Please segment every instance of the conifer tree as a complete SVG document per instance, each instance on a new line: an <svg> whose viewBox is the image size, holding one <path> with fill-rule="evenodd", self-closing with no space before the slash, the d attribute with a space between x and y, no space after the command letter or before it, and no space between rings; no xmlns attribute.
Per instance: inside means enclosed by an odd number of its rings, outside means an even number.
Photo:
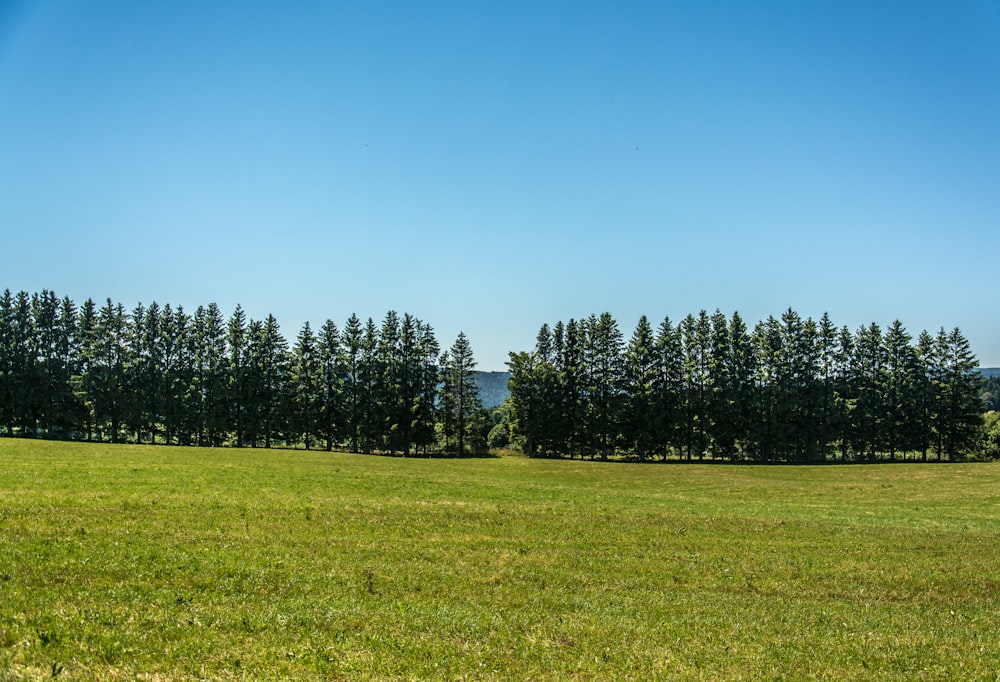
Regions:
<svg viewBox="0 0 1000 682"><path fill-rule="evenodd" d="M100 439L102 433L107 433L111 441L116 443L120 440L122 420L127 396L125 379L127 316L121 304L114 305L109 297L95 319L92 343L89 348L91 356L88 360L89 374L86 380L86 388L93 405L95 425Z"/></svg>
<svg viewBox="0 0 1000 682"><path fill-rule="evenodd" d="M617 324L609 313L605 312L600 317L592 316L587 320L585 352L587 409L586 418L589 429L588 447L592 453L598 452L604 461L615 448L619 436L623 394L622 360L623 338Z"/></svg>
<svg viewBox="0 0 1000 682"><path fill-rule="evenodd" d="M890 460L895 460L897 454L918 447L918 436L915 425L919 419L918 392L918 361L916 352L911 343L912 339L898 319L884 332L885 362L885 412L883 449L888 451Z"/></svg>
<svg viewBox="0 0 1000 682"><path fill-rule="evenodd" d="M364 379L368 371L364 370L363 356L363 333L360 320L356 314L352 314L345 325L342 337L342 364L344 368L344 390L345 430L349 440L349 445L352 452L361 452L361 447L365 402Z"/></svg>
<svg viewBox="0 0 1000 682"><path fill-rule="evenodd" d="M320 330L317 342L319 361L320 382L319 380L321 406L318 433L325 441L326 451L332 450L333 444L340 441L344 433L344 414L343 395L346 372L343 361L340 333L335 323L328 319Z"/></svg>
<svg viewBox="0 0 1000 682"><path fill-rule="evenodd" d="M228 430L235 434L237 447L243 447L246 430L245 423L247 404L249 398L248 383L248 339L245 313L240 305L237 305L226 326L226 346L228 351L226 395Z"/></svg>
<svg viewBox="0 0 1000 682"><path fill-rule="evenodd" d="M227 397L228 372L225 322L217 304L213 302L206 307L199 306L193 318L194 366L193 399L197 410L197 440L200 445L220 446L225 440L228 420Z"/></svg>
<svg viewBox="0 0 1000 682"><path fill-rule="evenodd" d="M647 317L642 315L625 351L624 374L625 385L629 388L626 394L622 423L625 439L641 461L645 460L655 448L657 443L657 431L656 394L658 362L654 334Z"/></svg>
<svg viewBox="0 0 1000 682"><path fill-rule="evenodd" d="M978 363L966 339L957 327L947 334L942 327L935 340L937 358L939 363L937 374L938 397L936 425L938 444L938 457L944 454L953 460L972 451L977 442L982 421L982 404L981 397L982 377L976 370Z"/></svg>
<svg viewBox="0 0 1000 682"><path fill-rule="evenodd" d="M855 387L856 402L854 410L852 427L854 435L854 447L857 452L862 453L870 460L874 460L876 452L884 441L885 415L885 386L885 350L881 328L873 322L869 326L860 328L856 334L854 347Z"/></svg>
<svg viewBox="0 0 1000 682"><path fill-rule="evenodd" d="M307 320L300 332L292 352L290 375L289 399L292 409L285 415L288 425L288 431L297 439L302 437L306 450L310 449L315 437L320 433L323 414L323 369L321 365L321 357L316 339Z"/></svg>
<svg viewBox="0 0 1000 682"><path fill-rule="evenodd" d="M0 299L0 425L6 428L6 436L13 436L16 413L15 402L15 385L18 380L14 363L15 355L14 340L15 336L14 317L14 300L9 288L5 290Z"/></svg>
<svg viewBox="0 0 1000 682"><path fill-rule="evenodd" d="M460 456L466 454L468 445L478 446L477 431L479 426L475 418L484 410L478 396L475 369L476 365L471 346L465 334L460 332L453 345L441 356L441 406L445 427L446 441L451 437L456 438L455 452Z"/></svg>

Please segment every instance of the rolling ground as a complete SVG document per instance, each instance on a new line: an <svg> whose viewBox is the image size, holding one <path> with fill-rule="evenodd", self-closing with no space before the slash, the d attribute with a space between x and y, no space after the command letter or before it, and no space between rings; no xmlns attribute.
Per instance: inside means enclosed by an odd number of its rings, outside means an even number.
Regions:
<svg viewBox="0 0 1000 682"><path fill-rule="evenodd" d="M524 459L421 460L290 450L245 450L86 444L0 439L0 681L30 679L532 679L993 679L1000 666L1000 464L823 466L637 465Z"/></svg>

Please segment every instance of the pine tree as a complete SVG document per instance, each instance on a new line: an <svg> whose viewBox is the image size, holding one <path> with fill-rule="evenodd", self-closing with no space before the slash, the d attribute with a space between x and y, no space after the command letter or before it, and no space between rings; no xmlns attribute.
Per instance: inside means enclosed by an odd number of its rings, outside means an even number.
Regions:
<svg viewBox="0 0 1000 682"><path fill-rule="evenodd" d="M896 320L884 333L885 358L885 396L884 447L889 453L890 461L895 460L897 453L915 449L919 446L919 438L914 426L920 419L918 400L918 361L915 349L911 345L912 340L900 321Z"/></svg>
<svg viewBox="0 0 1000 682"><path fill-rule="evenodd" d="M290 372L290 400L292 408L287 415L289 432L296 438L302 438L306 449L310 449L314 438L321 430L321 423L323 415L323 370L321 364L321 358L316 339L308 322L305 322L293 349Z"/></svg>
<svg viewBox="0 0 1000 682"><path fill-rule="evenodd" d="M921 460L926 462L928 453L935 440L936 420L936 409L938 402L937 391L941 374L936 349L935 338L924 329L918 336L915 349L916 363L915 381L913 386L916 418L914 426L914 449L921 451Z"/></svg>
<svg viewBox="0 0 1000 682"><path fill-rule="evenodd" d="M149 418L149 389L155 373L160 371L159 367L150 367L149 356L146 350L145 335L150 321L154 327L158 324L157 314L148 315L145 306L140 302L131 312L126 334L127 342L127 358L125 370L126 391L128 395L124 418L126 431L132 432L136 443L140 443L145 432L151 431L147 426Z"/></svg>
<svg viewBox="0 0 1000 682"><path fill-rule="evenodd" d="M744 455L750 439L751 424L754 418L755 397L754 392L754 378L756 370L756 360L750 335L746 326L739 314L734 312L729 323L729 354L727 358L728 370L728 388L731 404L728 417L732 422L734 443Z"/></svg>
<svg viewBox="0 0 1000 682"><path fill-rule="evenodd" d="M342 361L342 349L339 331L335 323L328 319L321 329L317 339L320 379L320 415L317 435L325 439L326 450L330 451L335 442L339 442L344 434L343 420L344 416L343 389L346 371Z"/></svg>
<svg viewBox="0 0 1000 682"><path fill-rule="evenodd" d="M248 339L245 314L241 306L237 305L226 326L226 344L228 351L226 395L228 430L235 433L237 447L244 447L246 406L249 399L247 367Z"/></svg>
<svg viewBox="0 0 1000 682"><path fill-rule="evenodd" d="M758 323L754 328L752 336L757 360L757 369L755 391L757 398L757 415L751 437L756 457L760 461L768 462L778 455L782 439L781 428L784 399L782 391L782 377L786 374L781 325L772 315L766 320Z"/></svg>
<svg viewBox="0 0 1000 682"><path fill-rule="evenodd" d="M107 432L112 442L116 443L120 440L122 420L127 396L125 380L127 316L121 304L113 304L110 297L99 311L94 326L92 344L89 349L92 354L88 360L89 374L84 383L93 405L95 425L100 439L102 433Z"/></svg>
<svg viewBox="0 0 1000 682"><path fill-rule="evenodd" d="M811 318L804 320L790 307L782 316L783 342L787 373L782 379L783 386L782 393L785 402L782 411L783 415L782 450L788 455L800 461L817 459L819 450L819 409L819 356L817 348L817 326Z"/></svg>
<svg viewBox="0 0 1000 682"><path fill-rule="evenodd" d="M60 329L57 350L60 359L59 366L61 375L57 381L58 388L55 398L56 417L54 423L62 437L72 437L74 433L83 429L85 420L82 403L78 398L74 389L74 377L79 374L79 365L82 347L78 326L78 310L70 298L66 295L61 302L59 326Z"/></svg>
<svg viewBox="0 0 1000 682"><path fill-rule="evenodd" d="M718 308L709 319L711 327L707 377L707 397L706 410L710 444L713 458L733 455L736 447L737 434L734 413L732 365L730 358L732 352L728 321L724 314Z"/></svg>
<svg viewBox="0 0 1000 682"><path fill-rule="evenodd" d="M377 357L376 395L377 417L380 446L392 455L398 450L408 449L408 429L409 425L408 410L404 383L406 370L399 316L395 311L388 311L379 330Z"/></svg>
<svg viewBox="0 0 1000 682"><path fill-rule="evenodd" d="M658 361L653 330L646 316L642 316L625 350L624 377L626 387L624 417L622 421L622 427L627 443L635 452L643 462L657 446L657 432L656 393Z"/></svg>
<svg viewBox="0 0 1000 682"><path fill-rule="evenodd" d="M682 393L683 417L682 437L686 458L690 461L694 453L701 460L709 444L710 433L709 368L711 353L711 323L706 311L702 310L697 318L690 314L681 321L680 328L684 351L684 388Z"/></svg>
<svg viewBox="0 0 1000 682"><path fill-rule="evenodd" d="M483 408L478 396L478 386L476 382L476 364L469 339L461 331L451 348L441 356L441 403L445 428L447 449L447 438L453 436L456 440L455 452L460 456L466 454L467 445L478 446L476 417L482 412Z"/></svg>
<svg viewBox="0 0 1000 682"><path fill-rule="evenodd" d="M837 386L840 368L838 362L838 331L832 322L828 314L824 312L817 329L817 336L819 397L817 411L817 435L819 447L819 456L824 462L827 458L830 445L838 438L838 423Z"/></svg>
<svg viewBox="0 0 1000 682"><path fill-rule="evenodd" d="M854 359L856 390L856 398L853 423L854 447L857 452L864 453L869 460L874 460L877 451L884 441L884 430L886 397L885 358L886 354L880 327L873 323L867 327L860 328L856 334L854 348L855 352Z"/></svg>
<svg viewBox="0 0 1000 682"><path fill-rule="evenodd" d="M11 356L11 381L12 425L18 426L22 436L34 435L37 418L35 407L37 399L39 379L36 359L34 318L31 309L31 299L27 292L21 291L15 296L12 317L10 350Z"/></svg>
<svg viewBox="0 0 1000 682"><path fill-rule="evenodd" d="M243 382L240 400L245 438L251 447L255 448L259 447L260 441L265 439L266 421L266 413L270 408L269 403L272 397L265 394L266 375L267 371L265 353L266 340L263 322L251 318L246 328L245 350L243 357Z"/></svg>
<svg viewBox="0 0 1000 682"><path fill-rule="evenodd" d="M856 406L856 374L854 344L854 337L847 326L843 326L838 333L838 340L835 355L835 384L834 397L836 426L842 461L847 461L851 445L854 440L852 428Z"/></svg>
<svg viewBox="0 0 1000 682"><path fill-rule="evenodd" d="M190 318L181 305L174 309L167 303L161 311L158 353L161 368L159 406L164 428L164 438L167 443L191 444L196 420L190 399L194 373L193 346L191 337Z"/></svg>
<svg viewBox="0 0 1000 682"><path fill-rule="evenodd" d="M572 456L578 450L582 459L588 445L586 419L588 400L588 383L585 346L586 342L586 327L585 323L571 319L564 325L557 323L553 330L553 345L557 360L558 382L557 419L552 440L552 449Z"/></svg>
<svg viewBox="0 0 1000 682"><path fill-rule="evenodd" d="M599 452L602 460L606 460L615 447L619 437L623 395L622 356L623 338L615 320L606 312L599 317L591 316L586 323L585 362L586 369L587 421L589 428L588 448L592 452Z"/></svg>
<svg viewBox="0 0 1000 682"><path fill-rule="evenodd" d="M342 364L344 368L344 386L345 432L349 439L351 452L360 452L364 414L364 378L367 373L363 367L363 333L360 320L356 314L352 314L345 325L342 337Z"/></svg>
<svg viewBox="0 0 1000 682"><path fill-rule="evenodd" d="M665 317L658 328L655 342L658 365L655 387L656 409L658 414L657 429L659 445L664 461L672 450L680 451L685 442L684 431L682 427L684 414L685 362L681 333L679 328L674 327L669 317Z"/></svg>
<svg viewBox="0 0 1000 682"><path fill-rule="evenodd" d="M60 393L65 379L59 347L62 331L60 327L60 301L53 291L43 290L40 294L32 295L31 301L34 335L32 352L34 365L34 386L31 406L32 420L37 433L52 437L54 428L59 420L57 413Z"/></svg>
<svg viewBox="0 0 1000 682"><path fill-rule="evenodd" d="M289 360L287 342L280 333L276 318L272 315L268 315L255 340L255 354L258 360L259 376L259 402L262 431L266 448L271 448L274 440L282 437L287 416L287 379Z"/></svg>
<svg viewBox="0 0 1000 682"><path fill-rule="evenodd" d="M380 407L381 369L379 365L379 333L373 319L369 317L365 325L361 341L360 370L360 427L362 451L367 454L372 453L378 446L383 433Z"/></svg>
<svg viewBox="0 0 1000 682"><path fill-rule="evenodd" d="M88 298L80 309L78 315L79 353L72 382L74 393L82 407L83 427L86 441L92 441L96 428L96 420L94 398L92 390L94 363L97 356L97 323L98 315L96 305L92 299Z"/></svg>
<svg viewBox="0 0 1000 682"><path fill-rule="evenodd" d="M415 447L426 452L436 441L437 407L437 399L439 375L437 363L440 352L439 344L430 325L418 321L416 330L417 342L416 354L418 358L417 367L418 379L417 401L414 407L412 437Z"/></svg>
<svg viewBox="0 0 1000 682"><path fill-rule="evenodd" d="M9 289L6 289L0 299L0 424L6 428L7 436L13 436L16 413L15 386L17 379L15 371L15 354L14 299Z"/></svg>
<svg viewBox="0 0 1000 682"><path fill-rule="evenodd" d="M197 438L200 445L220 446L224 442L228 429L227 387L228 381L226 326L218 305L214 302L205 307L199 306L193 319L194 365L194 399L197 409Z"/></svg>
<svg viewBox="0 0 1000 682"><path fill-rule="evenodd" d="M944 453L952 460L971 452L977 444L982 420L982 403L981 398L982 376L976 371L978 364L966 338L956 326L949 334L942 327L935 341L937 357L940 363L939 372L939 399L937 409L938 456Z"/></svg>

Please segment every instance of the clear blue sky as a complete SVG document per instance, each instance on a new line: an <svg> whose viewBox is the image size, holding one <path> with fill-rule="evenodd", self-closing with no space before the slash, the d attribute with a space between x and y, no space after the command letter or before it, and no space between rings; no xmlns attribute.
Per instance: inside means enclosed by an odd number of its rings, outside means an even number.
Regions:
<svg viewBox="0 0 1000 682"><path fill-rule="evenodd" d="M190 310L215 300L227 317L238 302L256 319L273 312L290 342L304 323L409 312L432 325L444 348L464 329L482 369L502 370L509 350L530 350L540 324L609 310L629 337L640 315L677 319L701 309L739 312L751 324L792 307L805 317L829 312L837 325L902 322L912 334L959 326L984 366L1000 366L1000 2L994 0L759 2L268 2L0 0L0 289L52 290L72 298L183 305Z"/></svg>

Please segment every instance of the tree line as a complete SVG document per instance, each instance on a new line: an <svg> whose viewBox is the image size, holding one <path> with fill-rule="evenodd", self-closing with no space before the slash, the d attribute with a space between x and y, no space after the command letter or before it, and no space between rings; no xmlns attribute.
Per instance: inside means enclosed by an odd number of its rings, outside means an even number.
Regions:
<svg viewBox="0 0 1000 682"><path fill-rule="evenodd" d="M380 324L351 315L341 329L330 319L315 333L307 321L291 346L282 335L273 314L262 320L250 320L239 305L226 320L215 303L198 307L192 316L180 306L138 305L130 311L109 299L99 308L90 298L81 306L48 290L35 294L5 292L0 299L0 427L9 435L153 443L271 447L276 444L347 448L357 452L418 453L465 453L480 447L486 415L476 393L474 356L468 338L461 332L451 347L442 351L431 326L409 314L388 312Z"/></svg>
<svg viewBox="0 0 1000 682"><path fill-rule="evenodd" d="M874 323L855 330L835 326L826 313L816 322L789 309L778 318L772 316L749 329L738 313L688 315L675 325L668 317L655 329L644 315L627 342L611 314L541 326L533 352L510 353L511 429L533 456L629 457L641 460L708 457L765 462L784 461L799 462L896 460L908 456L957 459L981 445L984 407L977 361L960 329L921 332L915 340L898 320L884 330Z"/></svg>

